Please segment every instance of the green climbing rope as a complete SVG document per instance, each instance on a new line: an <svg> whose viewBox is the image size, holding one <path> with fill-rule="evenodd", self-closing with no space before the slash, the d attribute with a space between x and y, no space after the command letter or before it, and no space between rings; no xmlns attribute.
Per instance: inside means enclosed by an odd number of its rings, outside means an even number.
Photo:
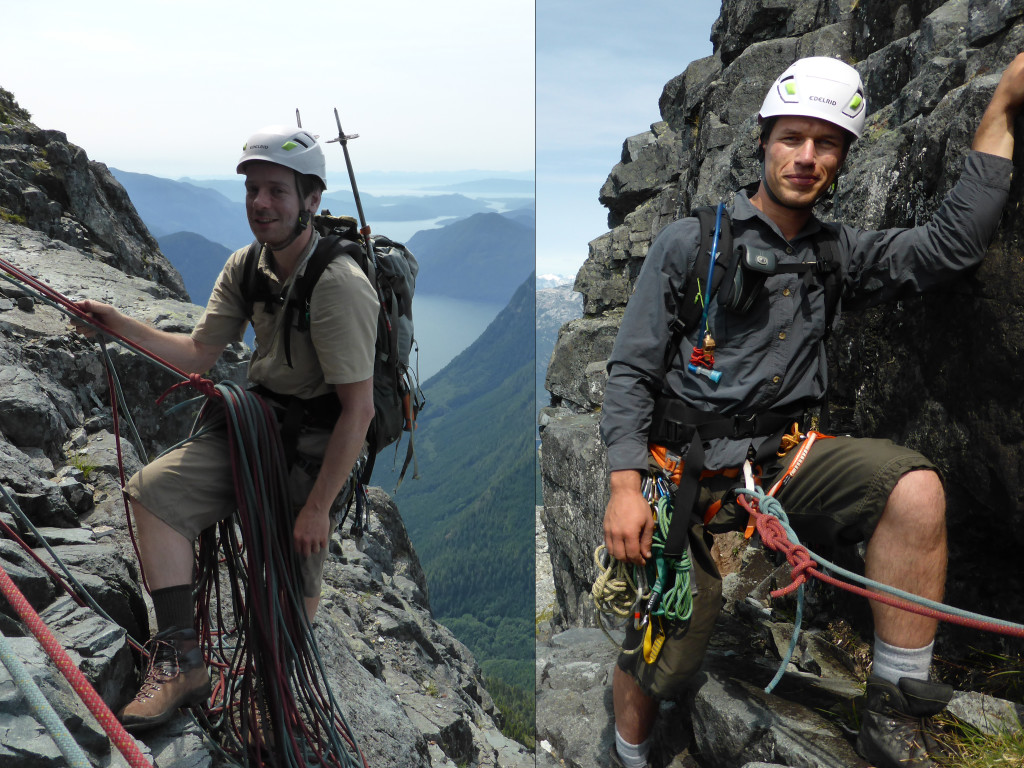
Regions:
<svg viewBox="0 0 1024 768"><path fill-rule="evenodd" d="M692 562L688 551L684 551L679 558L666 558L664 552L672 515L671 494L663 493L656 500L657 522L652 542L652 560L646 565L648 582L653 584L651 593L660 595L658 603L654 609L650 611L650 616L658 616L670 621L685 622L691 618L693 608L692 575Z"/></svg>

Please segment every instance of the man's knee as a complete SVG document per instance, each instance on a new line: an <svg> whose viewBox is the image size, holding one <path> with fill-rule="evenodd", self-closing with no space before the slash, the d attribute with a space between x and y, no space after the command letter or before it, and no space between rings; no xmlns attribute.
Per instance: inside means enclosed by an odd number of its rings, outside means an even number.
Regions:
<svg viewBox="0 0 1024 768"><path fill-rule="evenodd" d="M903 528L914 528L919 535L931 532L937 534L945 532L945 495L941 480L937 473L928 469L922 469L909 472L903 475L891 492L884 511L880 525L886 524Z"/></svg>

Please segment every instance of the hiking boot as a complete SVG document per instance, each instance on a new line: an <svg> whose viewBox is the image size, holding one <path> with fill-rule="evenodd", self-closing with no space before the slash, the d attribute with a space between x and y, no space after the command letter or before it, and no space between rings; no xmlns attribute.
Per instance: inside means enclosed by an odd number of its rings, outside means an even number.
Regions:
<svg viewBox="0 0 1024 768"><path fill-rule="evenodd" d="M857 742L858 753L878 768L933 768L935 764L929 756L929 742L933 741L929 735L924 720L942 711L950 700L954 689L947 685L902 677L897 685L876 676L870 676L867 685L866 705Z"/></svg>
<svg viewBox="0 0 1024 768"><path fill-rule="evenodd" d="M144 682L133 700L120 711L119 718L127 730L141 730L161 724L170 719L180 707L188 705L199 705L207 700L211 692L210 676L199 648L195 631L191 629L179 629L173 627L154 636L150 641L150 661Z"/></svg>

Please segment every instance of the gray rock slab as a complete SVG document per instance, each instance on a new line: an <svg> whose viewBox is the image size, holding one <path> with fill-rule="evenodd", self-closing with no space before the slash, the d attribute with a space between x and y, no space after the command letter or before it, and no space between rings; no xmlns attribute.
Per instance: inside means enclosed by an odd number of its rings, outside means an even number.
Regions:
<svg viewBox="0 0 1024 768"><path fill-rule="evenodd" d="M975 692L956 692L947 707L947 711L986 735L996 735L1002 732L1021 730L1022 705Z"/></svg>
<svg viewBox="0 0 1024 768"><path fill-rule="evenodd" d="M763 692L748 683L713 674L702 674L692 693L692 711L696 743L700 754L711 765L724 768L754 761L774 761L811 768L865 768L866 764L857 754L836 727L808 709Z"/></svg>

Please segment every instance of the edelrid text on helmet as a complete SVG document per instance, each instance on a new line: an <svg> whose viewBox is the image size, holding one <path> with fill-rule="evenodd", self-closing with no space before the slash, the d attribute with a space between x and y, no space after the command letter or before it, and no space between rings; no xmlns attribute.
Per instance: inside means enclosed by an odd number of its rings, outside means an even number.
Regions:
<svg viewBox="0 0 1024 768"><path fill-rule="evenodd" d="M323 189L327 188L326 173L326 161L321 147L314 136L304 129L284 126L268 126L253 134L244 145L242 155L237 164L236 172L243 175L245 163L257 160L273 163L289 168L302 175L312 175L319 179Z"/></svg>
<svg viewBox="0 0 1024 768"><path fill-rule="evenodd" d="M777 79L767 93L759 113L759 118L763 120L781 116L800 116L821 119L836 125L859 138L865 121L867 107L862 80L854 68L840 60L828 57L811 57L797 60Z"/></svg>

